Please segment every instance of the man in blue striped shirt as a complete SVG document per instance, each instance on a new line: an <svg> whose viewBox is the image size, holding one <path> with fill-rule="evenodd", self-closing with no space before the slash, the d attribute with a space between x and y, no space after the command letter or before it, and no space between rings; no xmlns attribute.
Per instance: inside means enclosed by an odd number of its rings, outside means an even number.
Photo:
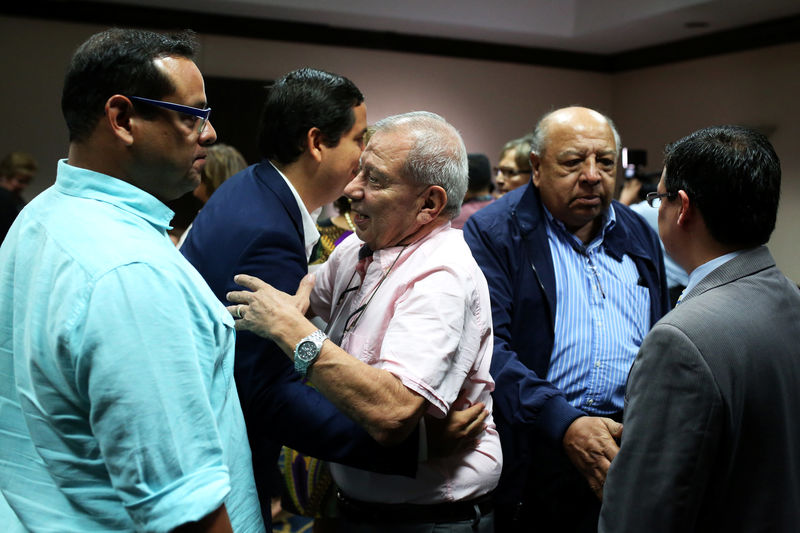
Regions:
<svg viewBox="0 0 800 533"><path fill-rule="evenodd" d="M590 108L568 107L545 115L535 129L531 157L533 181L473 215L464 227L465 237L490 284L495 342L491 372L496 382L495 410L506 462L497 495L497 530L595 531L605 475L618 449L626 376L647 330L669 309L663 259L657 235L640 217L618 202L612 202L620 140L611 120Z"/></svg>

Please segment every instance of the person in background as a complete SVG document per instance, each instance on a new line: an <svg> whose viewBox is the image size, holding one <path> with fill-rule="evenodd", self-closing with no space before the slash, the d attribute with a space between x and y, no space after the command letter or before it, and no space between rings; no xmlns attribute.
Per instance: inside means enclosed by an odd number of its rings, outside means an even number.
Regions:
<svg viewBox="0 0 800 533"><path fill-rule="evenodd" d="M654 231L658 232L658 211L652 208L646 200L647 194L654 191L662 172L657 172L627 179L620 195L620 202L629 206L635 212L644 218ZM688 282L688 275L665 250L663 243L661 243L664 259L670 303L670 307L674 307Z"/></svg>
<svg viewBox="0 0 800 533"><path fill-rule="evenodd" d="M489 160L487 156L483 154L468 154L469 182L468 188L463 201L460 214L450 222L454 228L461 229L468 218L474 213L492 202L495 198L491 193L492 188L491 171Z"/></svg>
<svg viewBox="0 0 800 533"><path fill-rule="evenodd" d="M544 115L535 128L530 158L533 171L532 185L515 190L471 216L464 227L464 237L487 278L492 298L494 345L492 365L496 419L503 446L505 465L496 496L498 507L498 532L527 531L535 527L544 531L595 532L605 474L618 449L625 383L629 369L647 330L669 309L659 238L643 219L618 202L612 202L620 143L613 121L595 110L569 106Z"/></svg>
<svg viewBox="0 0 800 533"><path fill-rule="evenodd" d="M246 161L242 155L235 147L222 143L218 143L209 147L207 151L206 163L201 174L201 183L193 190L193 196L205 205L216 189L227 179L248 166ZM191 222L176 244L180 248L192 226Z"/></svg>
<svg viewBox="0 0 800 533"><path fill-rule="evenodd" d="M656 324L644 340L628 378L622 445L607 474L599 531L613 533L800 532L800 291L777 267L766 244L776 224L781 182L780 160L768 140L760 133L734 125L703 128L666 147L664 171L656 192L647 197L658 214L659 232L668 252L690 274L686 292L679 305Z"/></svg>
<svg viewBox="0 0 800 533"><path fill-rule="evenodd" d="M325 262L333 251L336 246L355 231L355 228L350 211L350 200L345 196L340 196L334 203L334 207L338 213L335 217L318 220L317 224L317 228L320 234L319 246L317 247L309 265L315 267Z"/></svg>
<svg viewBox="0 0 800 533"><path fill-rule="evenodd" d="M523 186L530 182L531 176L530 156L532 139L532 135L529 134L522 137L508 141L503 147L501 151L498 166L493 169L495 174L495 180L497 187L495 194L499 197L515 189Z"/></svg>
<svg viewBox="0 0 800 533"><path fill-rule="evenodd" d="M0 244L3 240L8 230L26 203L21 193L28 187L38 169L37 161L30 154L23 152L11 152L0 161Z"/></svg>
<svg viewBox="0 0 800 533"><path fill-rule="evenodd" d="M170 35L130 29L112 29L93 35L76 50L65 78L61 104L69 132L69 158L59 161L55 184L25 206L0 249L0 445L0 490L6 505L0 505L0 523L6 531L142 531L263 532L244 421L233 377L235 329L228 313L166 235L173 212L164 204L196 188L209 146L216 140L201 74L193 59L197 47L193 32Z"/></svg>

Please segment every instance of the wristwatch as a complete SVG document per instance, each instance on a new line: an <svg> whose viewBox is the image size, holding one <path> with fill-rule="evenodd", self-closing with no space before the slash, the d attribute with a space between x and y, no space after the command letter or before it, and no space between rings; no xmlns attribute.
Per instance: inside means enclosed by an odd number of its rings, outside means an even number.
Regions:
<svg viewBox="0 0 800 533"><path fill-rule="evenodd" d="M322 330L317 330L305 337L295 346L294 353L294 364L295 370L305 377L310 367L316 360L320 353L324 340L328 338Z"/></svg>

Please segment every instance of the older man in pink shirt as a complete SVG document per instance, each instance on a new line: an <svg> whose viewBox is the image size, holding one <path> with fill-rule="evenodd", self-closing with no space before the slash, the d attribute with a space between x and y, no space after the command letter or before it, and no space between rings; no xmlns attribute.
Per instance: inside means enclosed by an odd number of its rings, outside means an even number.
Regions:
<svg viewBox="0 0 800 533"><path fill-rule="evenodd" d="M450 220L456 216L467 185L467 156L461 136L447 121L432 113L416 112L382 119L361 158L361 171L344 191L351 200L356 233L339 245L313 279L304 280L294 297L281 293L256 278L238 275L235 281L254 292L240 291L228 294L238 329L247 329L275 340L321 392L380 441L389 444L403 440L421 423L425 414L441 420L452 409L461 409L481 401L491 411L493 382L489 372L492 349L491 311L487 283L458 230L451 228ZM446 457L423 458L415 478L377 474L335 464L331 471L340 489L339 502L346 531L429 531L433 523L444 531L494 531L490 495L500 475L502 460L498 435L489 414L485 430L475 446ZM309 303L312 311L329 325L325 334L302 315Z"/></svg>

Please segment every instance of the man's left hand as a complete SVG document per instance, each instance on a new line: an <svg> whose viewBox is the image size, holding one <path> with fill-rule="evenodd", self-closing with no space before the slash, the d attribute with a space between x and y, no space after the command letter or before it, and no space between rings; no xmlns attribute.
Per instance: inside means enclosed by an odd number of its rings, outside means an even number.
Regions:
<svg viewBox="0 0 800 533"><path fill-rule="evenodd" d="M489 414L484 403L480 402L467 408L459 409L452 407L445 418L439 419L426 415L425 422L427 432L428 452L429 457L443 457L476 447L478 441L478 437L486 428L485 421Z"/></svg>
<svg viewBox="0 0 800 533"><path fill-rule="evenodd" d="M623 425L611 419L602 417L583 416L574 420L565 433L563 440L564 448L568 457L588 481L590 487L598 498L602 500L603 487L608 470L613 459L619 451L617 440L621 438Z"/></svg>

